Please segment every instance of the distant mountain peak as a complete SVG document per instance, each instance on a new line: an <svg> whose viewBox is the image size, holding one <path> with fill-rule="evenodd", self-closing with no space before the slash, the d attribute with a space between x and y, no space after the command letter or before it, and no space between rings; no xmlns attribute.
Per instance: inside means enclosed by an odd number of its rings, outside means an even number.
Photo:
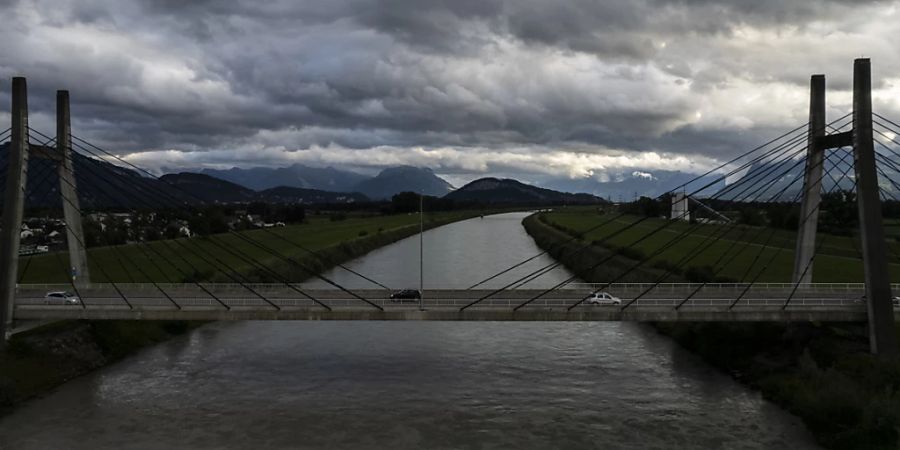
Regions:
<svg viewBox="0 0 900 450"><path fill-rule="evenodd" d="M399 192L412 191L434 196L442 196L453 190L453 186L433 173L433 169L408 165L389 167L384 169L373 178L355 172L331 167L311 167L298 162L282 168L271 168L263 167L220 169L200 169L199 173L235 183L247 188L260 191L281 186L337 192L359 192L372 199L388 199Z"/></svg>
<svg viewBox="0 0 900 450"><path fill-rule="evenodd" d="M387 199L400 192L415 192L427 195L441 197L455 189L447 181L439 177L429 168L417 167L406 165L386 168L373 178L359 182L355 189L374 199Z"/></svg>
<svg viewBox="0 0 900 450"><path fill-rule="evenodd" d="M505 204L593 204L605 202L601 198L588 194L581 193L577 194L556 191L526 184L514 179L500 179L492 177L486 177L471 182L447 195L446 198L463 201L473 201L485 203Z"/></svg>
<svg viewBox="0 0 900 450"><path fill-rule="evenodd" d="M332 167L323 168L311 167L297 162L286 167L276 168L261 167L243 168L235 167L223 170L213 169L202 169L198 172L222 179L233 182L248 188L256 190L263 190L280 186L343 192L353 191L356 184L368 178L364 175L351 171L336 169Z"/></svg>

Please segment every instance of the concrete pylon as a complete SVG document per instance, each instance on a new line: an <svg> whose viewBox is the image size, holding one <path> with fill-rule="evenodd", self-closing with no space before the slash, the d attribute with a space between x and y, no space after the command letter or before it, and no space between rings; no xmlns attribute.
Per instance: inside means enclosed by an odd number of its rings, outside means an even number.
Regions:
<svg viewBox="0 0 900 450"><path fill-rule="evenodd" d="M69 252L71 275L75 284L86 284L90 281L80 207L76 190L76 181L74 175L74 162L71 149L71 128L69 98L69 92L61 89L57 94L57 130L56 139L57 153L62 158L58 161L57 166L64 217L67 227L67 246Z"/></svg>
<svg viewBox="0 0 900 450"><path fill-rule="evenodd" d="M4 195L3 212L0 233L0 331L4 343L13 327L14 315L14 302L17 280L21 225L23 217L24 193L27 177L28 147L28 122L27 87L25 78L15 77L12 81L12 105L11 114L12 118L11 141L7 157L8 171Z"/></svg>
<svg viewBox="0 0 900 450"><path fill-rule="evenodd" d="M689 204L689 200L687 196L684 192L674 192L672 195L672 202L670 219L677 220L690 221Z"/></svg>
<svg viewBox="0 0 900 450"><path fill-rule="evenodd" d="M892 303L891 288L882 218L881 204L876 167L872 123L871 78L870 59L858 59L854 61L853 128L854 163L857 186L857 196L865 275L870 347L872 353L885 357L892 357L898 355L898 347Z"/></svg>
<svg viewBox="0 0 900 450"><path fill-rule="evenodd" d="M826 86L824 75L812 75L810 85L810 104L806 164L800 213L801 222L799 223L792 279L794 283L807 284L812 282L813 268L812 260L815 254L817 227L821 197L825 149L818 145L821 138L825 136L826 118L825 90Z"/></svg>

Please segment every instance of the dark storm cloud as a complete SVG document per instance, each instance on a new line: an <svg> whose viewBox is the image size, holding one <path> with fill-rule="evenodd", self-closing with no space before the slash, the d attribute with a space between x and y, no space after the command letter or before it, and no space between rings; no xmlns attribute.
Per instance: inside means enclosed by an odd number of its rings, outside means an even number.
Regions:
<svg viewBox="0 0 900 450"><path fill-rule="evenodd" d="M453 157L515 147L538 155L560 150L581 154L658 152L723 157L754 144L789 123L804 121L804 90L810 73L835 73L830 88L847 88L850 59L871 51L883 73L894 74L900 67L884 38L893 32L893 3L849 1L628 0L555 2L543 0L226 1L59 1L0 2L7 26L0 34L7 44L0 52L0 76L28 75L33 110L46 112L36 123L52 130L53 89L71 89L76 132L127 153L176 148L186 160L204 162L203 152L234 149L234 161L247 161L249 149L351 149L346 154L364 160L367 149L381 148L387 162L402 157L405 148L458 148ZM214 163L223 165L228 153L217 152ZM464 170L477 172L488 165L474 165Z"/></svg>

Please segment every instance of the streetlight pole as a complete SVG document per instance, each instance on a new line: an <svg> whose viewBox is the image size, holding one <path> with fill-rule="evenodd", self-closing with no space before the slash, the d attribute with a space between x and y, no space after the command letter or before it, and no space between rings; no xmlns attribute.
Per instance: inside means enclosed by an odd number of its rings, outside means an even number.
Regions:
<svg viewBox="0 0 900 450"><path fill-rule="evenodd" d="M420 287L419 291L420 293L419 302L420 310L424 310L424 267L424 248L423 243L424 221L424 195L420 193Z"/></svg>

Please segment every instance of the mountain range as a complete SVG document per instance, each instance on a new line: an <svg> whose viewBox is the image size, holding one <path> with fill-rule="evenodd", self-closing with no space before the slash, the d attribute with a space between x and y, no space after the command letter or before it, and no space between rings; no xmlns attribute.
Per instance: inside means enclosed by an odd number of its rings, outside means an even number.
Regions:
<svg viewBox="0 0 900 450"><path fill-rule="evenodd" d="M337 192L358 192L374 200L386 200L398 193L406 191L421 193L431 196L441 197L453 190L453 186L434 174L431 169L408 166L391 167L383 170L375 176L371 177L354 172L331 167L319 168L297 164L282 168L233 168L225 170L211 169L200 169L195 172L231 182L252 190L259 191L279 187L288 187Z"/></svg>
<svg viewBox="0 0 900 450"><path fill-rule="evenodd" d="M396 193L408 191L465 202L536 204L575 204L600 202L599 196L616 199L616 191L629 201L636 191L643 195L657 195L694 176L678 172L635 173L604 182L592 179L577 180L547 179L537 187L510 179L486 178L474 181L457 190L429 169L402 166L384 169L377 176L371 177L333 167L315 168L298 164L282 169L254 168L171 173L156 179L136 170L122 167L76 153L74 157L76 180L82 205L85 209L117 207L130 208L153 208L202 202L225 203L260 201L311 204L365 202L371 200L386 200ZM29 178L26 190L28 206L60 207L58 177L51 161L34 157L29 160ZM0 147L0 165L5 163L7 145ZM348 189L342 193L332 189ZM587 192L583 194L571 194L567 192ZM231 180L241 180L243 184Z"/></svg>
<svg viewBox="0 0 900 450"><path fill-rule="evenodd" d="M573 194L529 185L512 179L501 179L488 177L476 180L446 195L445 198L458 201L465 201L489 204L593 204L606 202L601 198L590 194L582 193Z"/></svg>
<svg viewBox="0 0 900 450"><path fill-rule="evenodd" d="M347 193L288 187L279 187L257 191L203 174L191 173L168 174L158 178L151 177L137 170L118 166L98 159L87 157L76 152L73 156L75 179L81 209L85 210L115 208L135 209L148 208L168 208L189 204L214 203L229 203L259 201L308 204L329 203L349 203L370 201L367 197L358 193ZM60 183L55 162L33 156L28 160L25 202L27 208L61 208ZM0 167L7 167L8 143L0 146ZM56 151L52 148L45 151L52 153ZM32 145L32 149L37 149L41 146Z"/></svg>
<svg viewBox="0 0 900 450"><path fill-rule="evenodd" d="M359 191L355 187L359 183L370 178L364 175L331 167L320 168L307 166L300 164L294 164L288 167L278 168L255 167L247 168L234 168L222 170L205 168L189 171L207 175L234 183L256 191L260 191L281 186L339 192L348 192Z"/></svg>
<svg viewBox="0 0 900 450"><path fill-rule="evenodd" d="M244 203L256 201L263 201L272 203L313 204L320 204L327 203L332 204L345 203L366 202L370 199L361 193L348 193L282 186L256 191L231 182L215 178L206 174L184 172L164 175L158 179L169 185L177 187L181 192L189 194L192 198L201 200L207 203Z"/></svg>

